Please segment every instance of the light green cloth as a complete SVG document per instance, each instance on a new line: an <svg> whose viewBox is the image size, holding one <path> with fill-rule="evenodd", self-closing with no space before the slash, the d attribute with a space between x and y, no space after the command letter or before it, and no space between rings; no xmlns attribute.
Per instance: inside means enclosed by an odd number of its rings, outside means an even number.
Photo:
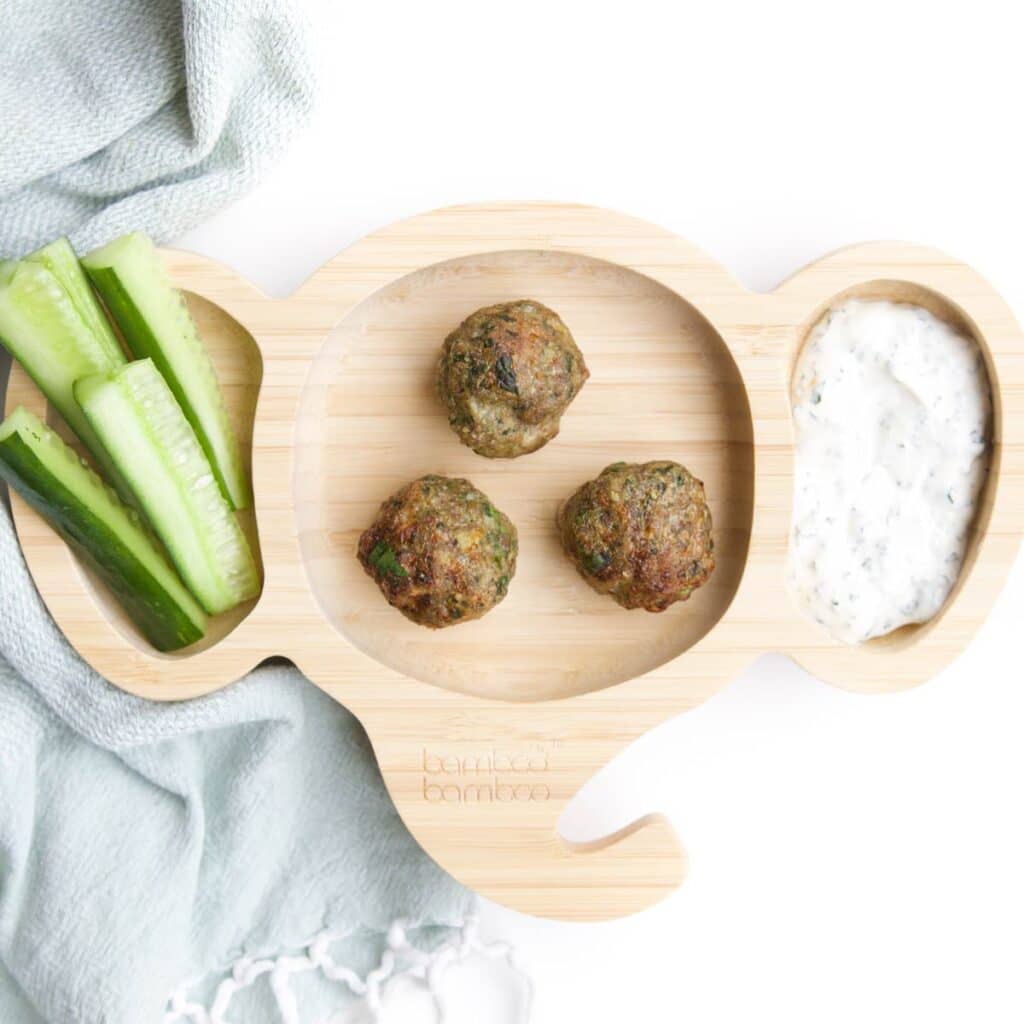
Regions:
<svg viewBox="0 0 1024 1024"><path fill-rule="evenodd" d="M0 7L0 253L16 257L67 231L78 246L88 248L130 230L144 230L161 240L173 239L242 194L288 145L312 109L315 91L310 22L318 8L297 0L4 0Z"/></svg>
<svg viewBox="0 0 1024 1024"><path fill-rule="evenodd" d="M0 507L0 1023L7 1024L158 1024L172 990L249 952L273 955L306 942L325 927L385 929L397 917L444 924L463 920L471 898L421 852L400 822L384 790L365 736L355 719L287 666L266 667L218 695L174 706L146 703L109 686L76 658L46 613L27 574L6 508ZM239 194L292 135L313 103L304 24L298 7L283 0L212 0L180 3L131 0L5 0L0 52L0 253L15 256L66 230L83 247L133 228L169 239ZM342 1000L345 985L309 971L290 986L299 1006L278 1005L269 973L232 1000L227 1020L239 1022L318 1021ZM217 974L188 988L167 1020L209 1021ZM379 953L380 936L362 935L331 947L333 961L369 970Z"/></svg>

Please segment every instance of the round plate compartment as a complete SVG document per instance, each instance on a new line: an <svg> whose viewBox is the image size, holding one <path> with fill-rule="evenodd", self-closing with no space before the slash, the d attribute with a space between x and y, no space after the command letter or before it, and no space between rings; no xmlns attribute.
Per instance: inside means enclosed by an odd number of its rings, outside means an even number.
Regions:
<svg viewBox="0 0 1024 1024"><path fill-rule="evenodd" d="M752 424L743 385L730 353L713 327L680 296L634 271L588 257L543 251L495 252L434 265L401 278L361 303L329 334L311 369L298 416L294 490L302 555L313 591L330 622L358 648L398 672L451 689L507 700L551 699L593 690L636 677L683 653L709 631L729 606L743 574L751 527L753 492ZM677 459L705 482L714 519L717 567L708 585L661 615L626 610L588 588L561 551L555 526L555 510L565 497L612 462ZM415 626L387 604L355 558L356 542L384 499L404 483L428 472L467 477L518 525L520 561L507 598L483 619L438 631ZM459 443L434 392L434 375L443 338L472 311L488 304L529 296L559 311L583 351L592 376L563 418L561 434L539 452L512 460L486 460Z"/></svg>

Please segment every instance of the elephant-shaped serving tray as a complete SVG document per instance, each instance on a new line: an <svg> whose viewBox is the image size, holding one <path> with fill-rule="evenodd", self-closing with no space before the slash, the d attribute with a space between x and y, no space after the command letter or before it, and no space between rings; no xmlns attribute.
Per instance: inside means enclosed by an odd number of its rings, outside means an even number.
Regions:
<svg viewBox="0 0 1024 1024"><path fill-rule="evenodd" d="M226 686L268 657L283 655L362 720L397 808L422 847L451 874L482 894L520 911L565 919L607 919L639 910L671 892L684 877L685 857L668 821L652 814L599 841L575 845L558 836L557 819L584 782L633 740L665 719L702 703L763 652L782 651L821 679L853 691L886 692L918 684L942 669L963 649L988 612L1016 554L1024 513L1024 337L1006 302L973 270L934 251L898 242L858 245L813 263L770 294L751 293L709 257L662 228L580 204L508 203L451 208L412 218L375 233L336 256L288 299L270 299L225 266L188 252L165 251L166 266L187 297L223 384L240 436L251 442L255 505L247 525L258 540L266 577L260 598L215 621L201 645L161 656L145 643L55 534L15 496L13 503L21 544L39 590L60 627L88 663L119 687L152 700L185 700ZM986 361L995 407L990 470L957 586L937 618L856 647L838 643L793 605L784 583L795 465L789 378L801 343L826 309L849 295L922 304L978 341ZM554 520L559 502L610 462L677 459L705 482L712 510L717 568L707 586L662 614L626 610L588 588L561 552ZM520 534L519 566L505 601L479 620L435 632L413 625L387 604L354 557L358 537L389 493L426 472L468 477L514 521ZM528 296L560 313L585 355L592 376L563 418L560 435L540 451L514 460L487 460L458 443L432 387L444 336L477 307ZM6 402L49 415L45 400L15 367Z"/></svg>

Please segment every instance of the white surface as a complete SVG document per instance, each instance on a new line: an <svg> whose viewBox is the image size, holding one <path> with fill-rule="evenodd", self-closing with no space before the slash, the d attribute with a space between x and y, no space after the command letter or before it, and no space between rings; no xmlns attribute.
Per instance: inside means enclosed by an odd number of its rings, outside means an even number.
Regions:
<svg viewBox="0 0 1024 1024"><path fill-rule="evenodd" d="M332 254L376 226L438 205L494 198L558 198L607 205L663 224L705 248L753 288L770 288L801 265L840 245L876 238L900 238L938 246L975 265L1024 316L1020 28L1010 23L1011 4L816 3L620 3L475 3L339 4L337 32L323 35L329 62L324 105L313 129L259 190L179 243L231 262L272 294L285 294ZM691 854L691 878L673 899L636 918L598 926L560 926L485 907L486 930L518 942L537 982L534 1024L691 1021L701 1024L918 1024L1021 1022L1024 1017L1024 808L1024 691L1019 650L1024 594L1022 561L985 628L959 662L928 685L898 697L850 697L808 678L782 658L763 659L712 702L645 737L592 782L566 815L565 830L574 838L597 836L654 808L671 816ZM451 1023L503 1020L494 1005L461 994Z"/></svg>

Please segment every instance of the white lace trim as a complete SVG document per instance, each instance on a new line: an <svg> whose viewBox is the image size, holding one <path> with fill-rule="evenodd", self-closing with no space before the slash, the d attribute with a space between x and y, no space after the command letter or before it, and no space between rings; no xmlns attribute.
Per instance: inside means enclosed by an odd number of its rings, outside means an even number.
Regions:
<svg viewBox="0 0 1024 1024"><path fill-rule="evenodd" d="M266 975L283 1024L315 1024L303 1020L291 982L293 975L318 970L328 979L342 983L353 995L361 999L373 1022L381 1019L383 991L387 983L402 977L417 980L432 997L437 1016L437 1024L444 1024L446 1013L441 985L448 968L477 956L503 960L523 983L522 1020L528 1021L532 999L532 984L518 961L515 949L506 942L487 943L480 938L477 920L471 917L450 938L435 950L427 952L412 945L408 937L409 922L400 920L393 923L387 934L387 945L378 965L363 978L350 968L334 961L329 951L332 944L352 936L352 932L323 931L300 946L301 954L261 958L243 957L224 969L227 975L218 986L209 1007L196 1002L190 992L202 979L183 982L171 995L162 1024L242 1024L227 1017L233 996ZM328 1024L338 1018L332 1017L321 1024Z"/></svg>

